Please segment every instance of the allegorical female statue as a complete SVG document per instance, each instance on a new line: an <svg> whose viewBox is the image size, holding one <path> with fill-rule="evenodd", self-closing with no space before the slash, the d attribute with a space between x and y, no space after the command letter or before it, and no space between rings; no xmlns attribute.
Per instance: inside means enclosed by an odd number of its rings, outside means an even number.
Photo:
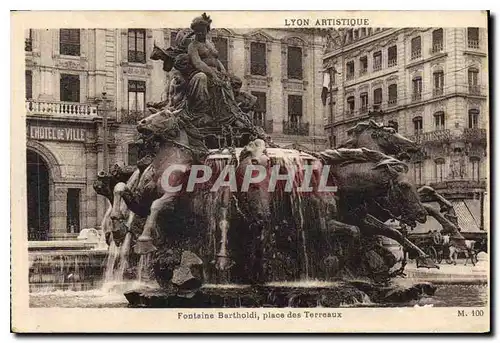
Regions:
<svg viewBox="0 0 500 343"><path fill-rule="evenodd" d="M151 57L154 60L164 60L164 71L171 72L172 78L169 88L167 101L156 106L161 107L166 106L172 109L186 109L188 119L192 125L199 128L209 126L214 127L229 126L247 129L258 137L269 141L263 130L255 127L238 104L231 83L231 77L224 67L218 57L218 52L212 42L207 39L207 35L210 30L211 18L204 14L192 20L192 22L189 29L181 30L170 48L164 50L156 46Z"/></svg>

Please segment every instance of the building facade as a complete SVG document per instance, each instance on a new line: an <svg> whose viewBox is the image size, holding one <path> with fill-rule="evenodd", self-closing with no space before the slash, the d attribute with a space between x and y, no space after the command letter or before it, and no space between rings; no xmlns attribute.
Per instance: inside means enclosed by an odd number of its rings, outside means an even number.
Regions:
<svg viewBox="0 0 500 343"><path fill-rule="evenodd" d="M460 226L467 230L484 230L484 207L489 166L487 152L487 130L489 123L488 94L487 29L470 28L403 28L379 29L363 28L346 30L330 43L324 57L324 68L330 80L328 86L328 98L324 107L325 132L331 147L339 146L349 138L350 130L357 122L372 119L394 127L402 134L422 144L425 153L420 156L413 156L410 162L410 174L417 186L430 185L453 201L459 220ZM425 230L440 227L431 220Z"/></svg>
<svg viewBox="0 0 500 343"><path fill-rule="evenodd" d="M175 29L55 29L27 31L25 38L28 214L29 239L38 240L74 238L82 228L98 228L107 207L105 199L94 192L93 185L99 171L104 170L115 163L134 165L137 161L137 150L133 143L136 138L135 123L145 115L147 103L165 100L169 75L162 70L162 64L149 59L154 45L169 46L177 33ZM316 150L324 148L325 144L321 99L323 36L311 31L271 30L233 30L217 29L210 34L225 67L243 80L243 89L255 95L258 99L253 121L273 136L274 141L282 146Z"/></svg>

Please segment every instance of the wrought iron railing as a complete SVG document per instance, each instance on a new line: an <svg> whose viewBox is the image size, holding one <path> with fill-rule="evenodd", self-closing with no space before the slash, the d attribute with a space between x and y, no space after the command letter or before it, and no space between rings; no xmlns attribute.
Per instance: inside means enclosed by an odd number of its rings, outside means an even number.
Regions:
<svg viewBox="0 0 500 343"><path fill-rule="evenodd" d="M469 94L476 95L481 95L481 89L479 85L469 85Z"/></svg>
<svg viewBox="0 0 500 343"><path fill-rule="evenodd" d="M388 62L388 67L392 67L397 66L397 59L390 59Z"/></svg>
<svg viewBox="0 0 500 343"><path fill-rule="evenodd" d="M414 59L420 58L421 56L421 51L420 49L418 50L412 51L411 53L411 57L412 61Z"/></svg>
<svg viewBox="0 0 500 343"><path fill-rule="evenodd" d="M287 121L283 121L283 133L289 135L293 135L308 136L309 134L309 123L295 122Z"/></svg>
<svg viewBox="0 0 500 343"><path fill-rule="evenodd" d="M32 40L29 38L25 38L25 51L32 51Z"/></svg>
<svg viewBox="0 0 500 343"><path fill-rule="evenodd" d="M477 40L468 40L468 48L475 49L479 49L479 41Z"/></svg>
<svg viewBox="0 0 500 343"><path fill-rule="evenodd" d="M431 53L438 53L443 51L443 42L439 42L434 44L433 45L431 49Z"/></svg>
<svg viewBox="0 0 500 343"><path fill-rule="evenodd" d="M136 111L122 110L121 121L122 123L129 124L137 124L138 122L139 121L145 117L145 112L143 111Z"/></svg>
<svg viewBox="0 0 500 343"><path fill-rule="evenodd" d="M83 103L61 102L40 101L30 100L26 100L25 104L26 110L28 115L50 115L73 116L98 116L97 106L95 105Z"/></svg>
<svg viewBox="0 0 500 343"><path fill-rule="evenodd" d="M463 134L463 139L468 142L475 142L486 141L487 134L486 129L480 128L465 128Z"/></svg>
<svg viewBox="0 0 500 343"><path fill-rule="evenodd" d="M389 99L388 102L388 106L391 107L397 105L397 98L393 99Z"/></svg>
<svg viewBox="0 0 500 343"><path fill-rule="evenodd" d="M422 98L422 93L413 93L412 96L412 101L420 101Z"/></svg>
<svg viewBox="0 0 500 343"><path fill-rule="evenodd" d="M443 130L438 130L427 132L419 132L412 136L411 139L412 140L418 143L433 142L446 142L450 140L451 138L451 133L449 129L441 129Z"/></svg>
<svg viewBox="0 0 500 343"><path fill-rule="evenodd" d="M382 65L380 61L379 63L375 63L373 66L373 71L378 71L382 69Z"/></svg>

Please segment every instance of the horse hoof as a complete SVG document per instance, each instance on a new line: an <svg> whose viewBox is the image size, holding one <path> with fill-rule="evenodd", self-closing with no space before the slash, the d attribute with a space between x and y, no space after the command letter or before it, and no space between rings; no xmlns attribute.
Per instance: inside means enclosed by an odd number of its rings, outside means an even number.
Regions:
<svg viewBox="0 0 500 343"><path fill-rule="evenodd" d="M134 252L139 255L145 255L153 252L157 250L157 249L153 244L151 240L144 241L140 241L139 238L135 246L134 247Z"/></svg>

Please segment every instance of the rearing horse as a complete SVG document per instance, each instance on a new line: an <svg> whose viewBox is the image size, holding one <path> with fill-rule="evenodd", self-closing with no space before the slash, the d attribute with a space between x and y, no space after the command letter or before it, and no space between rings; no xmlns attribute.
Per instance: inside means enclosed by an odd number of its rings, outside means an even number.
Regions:
<svg viewBox="0 0 500 343"><path fill-rule="evenodd" d="M397 132L394 128L385 126L371 120L367 122L362 122L350 129L352 136L345 144L341 145L341 148L365 148L381 152L402 160L404 156L409 159L409 154L421 151L420 145L406 138ZM428 214L436 219L443 226L443 233L449 233L458 238L463 238L457 223L454 223L441 214L440 210L437 210L429 204L422 203ZM453 209L452 205L441 195L429 186L425 186L418 189L418 194L426 194L431 196L440 204L443 209L449 210Z"/></svg>

